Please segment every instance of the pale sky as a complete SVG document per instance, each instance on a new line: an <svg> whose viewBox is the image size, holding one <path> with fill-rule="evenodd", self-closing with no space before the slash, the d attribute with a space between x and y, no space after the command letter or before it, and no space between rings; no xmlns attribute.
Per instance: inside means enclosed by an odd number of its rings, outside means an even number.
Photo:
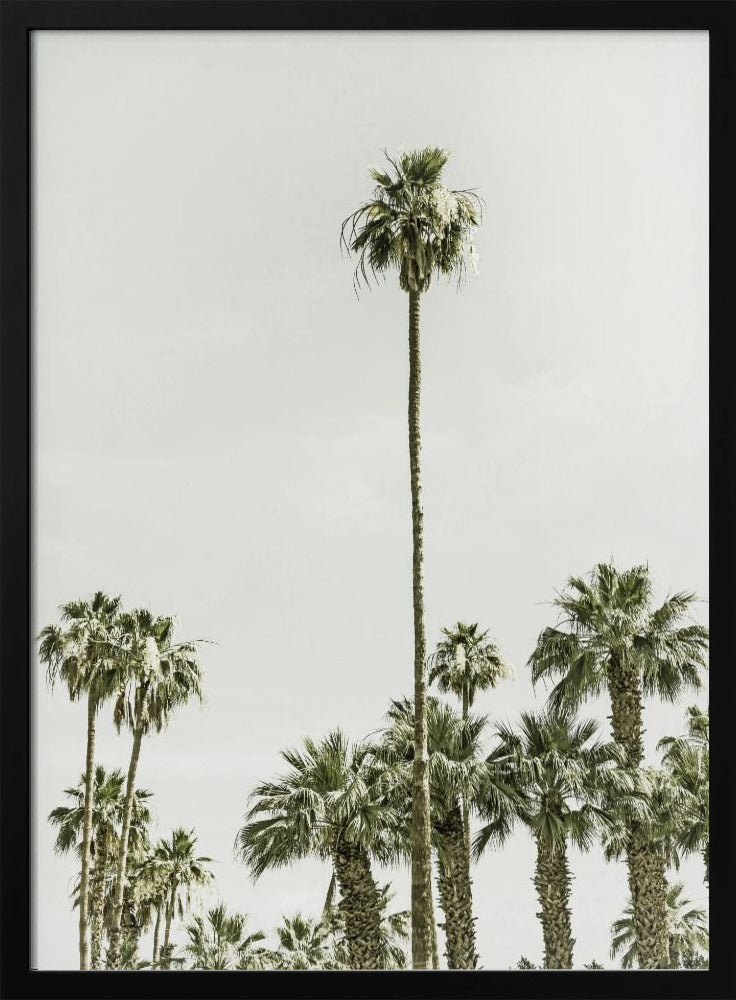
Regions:
<svg viewBox="0 0 736 1000"><path fill-rule="evenodd" d="M648 561L659 597L683 588L699 593L698 620L707 622L708 40L706 32L34 32L35 630L57 619L58 605L101 589L180 620L180 638L210 638L202 650L207 704L182 710L164 733L144 741L137 784L154 791L155 836L195 826L200 852L216 859L216 886L205 899L249 913L252 927L271 932L284 914L320 914L331 873L311 860L252 882L232 851L251 788L283 771L278 752L339 725L355 739L379 728L390 700L412 691L411 534L406 416L408 301L395 276L355 299L350 261L338 249L340 223L372 190L368 168L399 149L439 144L451 151L447 186L477 188L489 207L477 239L481 271L460 290L440 283L422 299L426 632L430 649L458 618L488 627L515 670L515 679L477 697L476 709L501 722L544 702L545 690L533 692L525 665L540 629L556 620L549 602L568 577L612 556L620 567ZM77 917L68 903L76 862L55 856L47 816L84 769L86 708L47 688L37 664L35 679L35 966L46 970L77 967ZM484 968L509 968L523 954L540 964L543 948L533 884L534 845L521 831L507 848L484 857L473 872L478 946ZM572 851L575 964L608 958L611 925L627 902L625 867L606 864L597 848L584 858ZM707 704L706 692L674 706L646 705L649 761L660 736L682 731L687 703ZM99 722L98 762L127 769L131 737L115 734L106 708ZM682 868L688 898L706 905L701 862L695 857ZM391 876L398 906L409 904L409 872L403 868ZM587 706L608 733L606 702Z"/></svg>

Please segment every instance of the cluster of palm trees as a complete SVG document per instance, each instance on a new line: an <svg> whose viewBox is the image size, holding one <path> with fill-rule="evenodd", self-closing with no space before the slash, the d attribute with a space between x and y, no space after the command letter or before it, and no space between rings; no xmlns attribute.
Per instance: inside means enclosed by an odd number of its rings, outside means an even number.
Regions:
<svg viewBox="0 0 736 1000"><path fill-rule="evenodd" d="M391 701L383 729L364 740L351 742L339 728L282 755L289 770L255 789L235 846L254 878L312 855L329 863L333 871L325 911L318 922L295 914L279 931L280 947L270 953L245 931L245 917L216 908L190 925L186 955L200 967L304 967L374 969L402 967L404 915L387 913L389 890L376 880L375 866L407 861L411 868L411 967L439 968L438 926L443 932L448 968L478 968L471 866L487 850L500 847L517 826L528 830L536 845L535 887L539 898L545 969L569 969L573 965L568 849L601 846L607 858L625 860L630 894L631 962L645 969L676 966L684 949L673 945L672 890L667 874L683 853L702 852L708 884L708 716L693 707L686 735L663 741L661 767L644 766L643 698L655 696L671 702L701 687L708 646L707 629L687 620L695 595L677 592L655 609L647 566L618 571L612 563L597 564L587 578L573 576L554 600L560 619L541 633L528 662L533 682L555 682L545 706L523 713L517 725L490 725L472 710L478 692L493 687L511 673L498 647L478 625L460 622L444 632L432 656L426 656L420 410L421 384L420 305L435 276L462 275L477 262L471 234L481 221L482 202L472 190L451 190L442 183L448 152L429 147L388 159L387 170L373 169L374 195L342 223L341 244L357 257L356 286L395 268L409 303L408 427L413 556L413 698ZM87 753L82 785L72 792L81 832L64 831L65 843L79 851L81 866L78 890L80 968L100 967L102 929L108 934L107 968L122 967L125 911L155 920L153 964L166 968L187 958L174 956L169 931L192 884L165 854L194 836L181 829L152 849L143 832L147 793L135 791L135 775L144 735L163 726L177 706L202 694L196 643L173 643L173 620L142 609L124 613L119 600L99 593L89 602L73 602L62 607L62 623L41 631L41 656L51 682L63 680L72 699L87 698ZM118 827L95 804L95 726L98 712L110 701L116 726L130 729L133 741ZM610 699L611 740L599 738L597 722L576 715L588 698L603 695ZM460 712L428 693L432 684L460 699ZM434 862L442 923L435 920L432 866ZM98 784L122 782L121 773L101 774ZM473 837L471 815L481 821ZM199 859L203 880L208 859Z"/></svg>
<svg viewBox="0 0 736 1000"><path fill-rule="evenodd" d="M679 592L654 608L647 566L621 571L603 562L585 578L575 576L553 602L561 614L555 626L542 630L528 662L533 681L556 680L544 705L521 713L517 723L491 723L473 710L477 695L512 676L498 645L475 623L446 627L426 666L431 685L458 700L458 706L431 694L427 698L427 753L431 843L441 920L431 919L431 965L439 968L438 929L443 935L447 968L480 968L473 901L473 865L487 850L500 849L516 828L527 829L537 847L533 881L537 892L545 969L571 969L574 962L568 849L600 849L607 859L626 861L631 904L612 928L611 958L622 956L623 968L675 968L702 963L707 955L706 913L682 899L682 885L667 878L684 854L702 855L706 890L709 884L708 712L689 706L685 734L660 740L660 766L645 766L642 740L644 696L673 700L701 685L708 643L707 629L686 619L695 596ZM195 831L179 828L154 844L149 834L152 792L134 785L143 734L151 727L161 728L176 706L203 693L195 643L174 643L173 619L122 610L120 600L97 592L92 599L62 605L61 624L44 627L39 638L50 681L63 680L72 698L87 697L87 769L49 818L57 830L56 850L77 853L81 870L72 895L80 916L80 966L84 968L383 969L407 967L408 912L388 913L391 886L379 882L375 867L411 862L415 747L415 702L405 698L390 701L384 725L364 740L352 741L339 728L282 754L286 772L254 788L235 850L254 878L312 856L329 862L333 872L320 919L293 914L277 930L278 948L267 948L262 930L246 932L247 918L218 905L186 926L187 943L177 955L171 928L191 910L193 893L213 880L209 857L197 856ZM96 717L107 701L114 705L113 721L133 730L129 771L107 770L94 758ZM602 739L597 721L576 716L586 698L608 692L612 739ZM154 931L151 959L139 957L139 939L146 929Z"/></svg>
<svg viewBox="0 0 736 1000"><path fill-rule="evenodd" d="M193 698L202 698L201 675L195 642L174 642L175 620L170 616L155 616L146 608L124 611L120 597L110 597L99 590L91 600L75 600L61 606L61 624L46 625L39 635L40 659L46 665L49 684L64 683L72 700L86 699L87 707L86 763L81 788L69 791L77 807L70 807L81 824L81 837L77 848L81 862L78 893L80 969L92 969L91 923L95 926L95 958L99 969L101 960L100 912L108 895L101 887L109 887L109 914L106 925L109 942L105 962L108 969L123 967L123 919L131 889L131 869L137 860L137 851L145 849L145 835L135 833L134 814L143 825L143 806L149 794L136 792L136 774L144 735L163 729L176 708ZM95 745L97 716L106 704L113 705L113 719L118 731L124 727L132 733L132 749L121 803L122 773L99 771L98 819L103 827L94 827L96 781ZM56 820L61 824L59 848L72 847L73 821L60 813ZM120 804L119 828L113 833L112 817ZM107 797L107 809L102 808L103 788Z"/></svg>
<svg viewBox="0 0 736 1000"><path fill-rule="evenodd" d="M684 690L700 688L707 647L707 629L683 620L695 596L677 593L654 609L649 572L644 565L620 572L606 562L596 566L587 579L574 577L554 602L562 614L559 622L541 633L529 661L533 680L559 679L543 708L521 713L518 723L489 726L486 718L469 711L478 691L494 686L510 672L498 648L476 624L458 623L444 634L429 662L429 676L441 690L459 696L460 711L432 696L426 700L431 843L443 922L431 921L431 966L438 968L437 926L444 931L446 965L453 970L479 967L472 893L472 863L490 848L500 848L517 826L528 830L536 845L535 883L547 970L573 968L569 847L586 851L598 844L607 859L626 859L633 943L625 963L647 969L679 967L675 913L679 897L666 875L684 853L701 852L708 885L708 715L691 706L687 735L661 741L661 767L643 767L642 718L644 695L674 701ZM351 744L339 729L282 754L289 769L278 780L258 785L237 838L238 852L254 876L312 855L329 861L340 890L350 968L379 968L380 897L373 865L411 860L415 703L405 699L391 702L385 727L367 740ZM575 715L583 700L607 691L611 701L612 739L601 739L597 721ZM701 910L687 915L690 951L700 952L708 941ZM615 925L612 958L619 954L622 926ZM481 821L474 837L470 832L470 813Z"/></svg>

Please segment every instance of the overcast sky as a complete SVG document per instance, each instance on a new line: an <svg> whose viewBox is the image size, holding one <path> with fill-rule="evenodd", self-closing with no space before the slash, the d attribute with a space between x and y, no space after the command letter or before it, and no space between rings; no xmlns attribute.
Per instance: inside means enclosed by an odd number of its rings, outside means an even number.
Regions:
<svg viewBox="0 0 736 1000"><path fill-rule="evenodd" d="M339 224L372 190L367 170L389 152L436 143L450 150L447 185L477 188L489 207L477 239L481 272L460 291L441 283L424 296L422 314L426 625L430 649L444 627L460 619L488 627L515 669L516 679L478 697L476 707L500 722L544 701L544 690L533 692L525 664L541 628L556 621L549 602L568 577L612 556L620 567L648 561L659 597L679 588L698 591L698 620L707 621L708 40L705 32L80 33L34 32L35 288L35 630L57 619L57 605L100 589L180 619L180 638L209 638L202 651L207 704L182 710L164 733L144 741L137 784L153 790L157 837L179 825L196 828L200 852L216 859L216 888L206 897L251 914L251 927L271 931L285 913L320 914L329 879L328 866L308 861L252 883L231 852L251 788L282 771L278 751L340 724L355 739L379 727L390 699L412 691L411 532L406 418L408 301L395 276L356 299L350 262L338 250ZM76 916L68 902L76 862L55 856L47 815L83 771L86 715L60 688L50 695L38 665L35 674L35 966L73 969L78 961ZM473 874L478 944L484 968L509 968L523 954L539 964L543 951L530 838L521 831L506 850L484 857ZM573 856L572 916L576 963L608 960L610 925L627 902L626 870L594 852ZM645 707L649 760L659 737L683 729L686 703ZM99 762L126 769L132 738L114 733L107 708L100 720ZM696 857L682 868L689 898L705 903L701 864ZM393 873L398 905L409 904L409 870ZM591 704L607 733L607 707Z"/></svg>

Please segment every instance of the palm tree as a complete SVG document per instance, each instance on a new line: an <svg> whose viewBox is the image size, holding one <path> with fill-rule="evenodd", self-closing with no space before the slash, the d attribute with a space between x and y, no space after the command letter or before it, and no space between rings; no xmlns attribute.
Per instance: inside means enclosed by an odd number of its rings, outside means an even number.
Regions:
<svg viewBox="0 0 736 1000"><path fill-rule="evenodd" d="M123 772L117 769L108 773L101 764L95 767L90 852L93 864L89 880L87 909L90 916L91 936L91 969L101 969L101 955L105 908L112 880L114 857L116 853L123 810ZM79 837L84 824L86 777L82 775L77 786L65 789L64 794L72 800L72 805L56 807L49 815L48 820L59 829L55 846L56 853L66 853L73 849L81 856L84 847ZM142 789L136 789L133 799L131 830L131 841L134 847L147 841L147 827L152 818L148 804L152 792ZM73 894L76 906L81 906L81 874Z"/></svg>
<svg viewBox="0 0 736 1000"><path fill-rule="evenodd" d="M703 951L707 957L709 942L706 910L696 907L691 908L691 901L682 898L683 883L676 883L668 888L666 899L667 913L669 967L673 969L681 968L683 956L699 956ZM630 901L622 916L612 926L611 958L615 958L621 954L622 969L642 968L638 950L633 906Z"/></svg>
<svg viewBox="0 0 736 1000"><path fill-rule="evenodd" d="M502 724L496 727L497 745L488 758L491 775L500 786L505 786L512 794L505 802L495 796L487 803L481 802L481 811L490 821L479 832L474 841L474 854L478 858L488 845L505 843L518 819L528 828L535 840L537 853L534 881L541 908L540 914L544 943L544 968L549 969L572 969L574 940L571 933L570 900L571 877L567 857L568 843L587 851L592 844L596 830L610 821L602 807L605 796L615 791L626 796L633 790L633 784L619 768L623 755L614 743L591 742L597 731L597 725L593 720L575 721L571 709L563 707L539 713L523 712L516 730Z"/></svg>
<svg viewBox="0 0 736 1000"><path fill-rule="evenodd" d="M248 960L257 943L265 939L265 935L259 931L249 934L244 933L247 917L241 913L228 914L225 904L221 903L207 911L206 921L198 914L186 928L189 941L184 950L191 960L190 968L200 970L228 970L247 967Z"/></svg>
<svg viewBox="0 0 736 1000"><path fill-rule="evenodd" d="M114 662L105 654L107 633L114 624L120 610L120 597L111 598L98 590L90 601L78 600L60 606L62 625L49 625L43 628L38 636L40 660L47 668L47 681L52 688L58 679L65 684L72 701L87 697L87 732L85 774L84 812L82 830L80 914L79 921L79 947L80 969L87 970L90 965L89 914L89 882L91 863L90 846L92 830L92 811L96 730L96 717L100 706L113 691L115 682Z"/></svg>
<svg viewBox="0 0 736 1000"><path fill-rule="evenodd" d="M481 751L480 743L486 719L470 715L462 721L451 707L430 696L427 703L428 719L429 779L433 846L436 851L439 896L445 919L446 955L449 969L473 969L477 966L470 866L465 844L461 807L462 797L472 800L489 785L487 767ZM389 768L404 768L404 793L408 799L410 792L410 771L414 750L414 711L412 702L405 700L392 702L388 715L389 725L384 734L379 752ZM398 782L394 794L403 790Z"/></svg>
<svg viewBox="0 0 736 1000"><path fill-rule="evenodd" d="M431 859L426 714L427 685L423 569L423 513L421 491L420 391L421 387L420 322L420 295L429 289L433 276L456 274L461 281L467 257L475 264L471 233L480 221L480 201L472 191L449 191L442 182L442 172L450 154L440 148L430 147L400 155L396 161L387 156L390 171L370 170L376 185L373 196L342 223L341 245L358 256L355 281L368 280L368 269L375 277L397 267L400 287L409 295L409 388L408 415L413 551L414 690L416 717L412 835L412 967L422 970L431 967L433 918L431 883Z"/></svg>
<svg viewBox="0 0 736 1000"><path fill-rule="evenodd" d="M658 749L664 751L663 764L685 797L675 818L678 826L678 846L685 853L701 852L705 867L705 883L709 889L709 712L700 710L697 706L689 706L688 711L688 733L683 737L666 737L659 742Z"/></svg>
<svg viewBox="0 0 736 1000"><path fill-rule="evenodd" d="M273 782L264 782L253 791L245 823L236 836L236 849L256 880L268 869L285 866L311 855L331 862L341 897L339 908L343 918L351 969L379 969L380 953L381 898L371 870L371 859L386 863L396 857L398 837L396 820L386 800L381 771L367 743L350 744L340 730L334 730L318 743L310 738L303 739L304 750L282 751L281 755L289 766L289 773Z"/></svg>
<svg viewBox="0 0 736 1000"><path fill-rule="evenodd" d="M452 629L442 628L443 639L438 643L430 660L429 683L437 682L440 691L454 693L462 702L462 720L467 719L469 711L473 704L477 692L497 685L498 681L509 676L510 670L495 643L488 638L488 630L479 633L479 623L469 624L458 621ZM462 805L464 833L467 853L470 857L470 836L469 813L467 801L463 796Z"/></svg>
<svg viewBox="0 0 736 1000"><path fill-rule="evenodd" d="M607 691L611 705L611 723L614 740L624 749L629 768L640 769L643 758L642 696L655 696L673 702L685 689L701 687L700 671L705 667L709 631L696 623L681 624L696 598L692 593L677 593L667 598L659 608L652 609L652 586L648 567L640 566L620 572L611 564L600 563L592 571L588 581L576 576L569 579L567 592L558 594L553 603L562 612L557 627L544 629L530 658L533 682L549 677L561 677L549 696L553 705L566 703L575 709L587 698ZM666 967L668 961L664 889L659 876L661 863L646 840L644 829L635 818L629 823L626 856L637 931L637 948L643 968Z"/></svg>
<svg viewBox="0 0 736 1000"><path fill-rule="evenodd" d="M133 792L143 736L153 730L160 732L175 709L192 699L202 699L201 674L195 645L191 642L174 643L175 620L171 617L155 617L146 609L138 609L120 616L117 634L109 645L124 663L124 677L119 689L113 718L118 729L124 724L133 731L133 743L127 777L123 821L117 863L113 915L108 954L108 968L116 969L119 958L120 940L126 881L128 844Z"/></svg>
<svg viewBox="0 0 736 1000"><path fill-rule="evenodd" d="M205 856L195 856L194 850L197 840L192 829L188 831L183 828L175 828L169 840L163 839L158 842L151 856L144 861L142 866L151 881L165 886L165 901L163 905L164 927L163 945L158 959L164 969L168 969L171 930L173 920L178 911L181 920L191 904L191 892L193 888L204 886L214 878L207 866L213 860Z"/></svg>

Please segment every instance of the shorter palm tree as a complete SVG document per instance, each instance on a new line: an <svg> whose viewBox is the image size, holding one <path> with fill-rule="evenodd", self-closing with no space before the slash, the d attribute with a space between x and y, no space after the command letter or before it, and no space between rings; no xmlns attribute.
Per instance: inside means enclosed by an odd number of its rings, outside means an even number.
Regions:
<svg viewBox="0 0 736 1000"><path fill-rule="evenodd" d="M169 954L172 923L177 914L182 920L192 901L192 891L209 883L214 876L207 866L213 861L207 856L195 856L194 850L197 840L193 831L178 828L173 831L169 840L161 839L150 857L144 861L142 867L151 881L160 881L165 885L164 922L164 937L159 961L164 969L169 968Z"/></svg>
<svg viewBox="0 0 736 1000"><path fill-rule="evenodd" d="M449 969L474 969L478 963L472 901L472 882L465 840L461 805L464 797L471 801L476 798L481 787L488 788L488 773L481 749L485 718L472 715L462 720L451 707L430 696L427 706L431 831L436 858L440 901L445 917L446 955ZM414 709L411 700L393 701L387 716L389 724L384 733L378 752L387 767L386 778L393 777L392 794L396 805L400 810L403 796L405 824L409 816L411 766L414 750Z"/></svg>
<svg viewBox="0 0 736 1000"><path fill-rule="evenodd" d="M147 609L140 608L118 616L113 634L109 637L106 649L119 665L120 681L118 685L113 718L118 731L124 725L133 732L133 741L127 775L123 820L117 860L114 897L107 962L108 968L116 969L119 962L128 867L127 854L133 792L143 737L153 731L160 732L177 708L194 699L203 700L202 681L196 644L192 642L174 642L175 619L171 616L155 616Z"/></svg>
<svg viewBox="0 0 736 1000"><path fill-rule="evenodd" d="M207 911L206 920L200 915L195 916L186 929L189 940L184 949L185 954L190 958L190 969L209 970L227 970L247 968L249 961L257 949L257 944L265 939L265 935L259 931L249 934L245 932L247 917L239 913L228 914L225 904L221 903Z"/></svg>
<svg viewBox="0 0 736 1000"><path fill-rule="evenodd" d="M440 691L452 693L461 700L463 721L467 719L477 692L495 687L501 680L510 676L511 672L496 643L490 639L488 630L480 632L478 623L468 624L459 621L451 628L442 628L443 638L437 645L429 661L429 684L436 682ZM468 803L464 795L462 801L463 825L467 852L470 858L470 823Z"/></svg>
<svg viewBox="0 0 736 1000"><path fill-rule="evenodd" d="M537 856L534 881L541 908L540 914L544 943L544 966L548 969L572 969L574 940L571 933L570 899L571 876L567 856L568 843L586 851L592 846L597 830L611 822L603 803L614 791L627 797L633 790L633 781L621 768L623 753L612 743L592 742L598 727L593 720L576 721L570 708L549 708L543 713L522 712L517 730L501 724L496 727L497 745L487 759L492 779L510 793L505 799L496 795L486 804L481 797L479 808L489 821L479 832L474 841L474 855L479 858L488 845L505 843L517 820L527 827L536 842Z"/></svg>
<svg viewBox="0 0 736 1000"><path fill-rule="evenodd" d="M684 737L666 737L659 742L658 749L664 751L662 760L663 766L671 776L681 793L682 799L675 820L678 846L684 854L700 852L705 866L705 882L709 887L709 712L700 710L696 705L688 709L688 731Z"/></svg>
<svg viewBox="0 0 736 1000"><path fill-rule="evenodd" d="M303 750L282 751L282 756L289 766L289 773L273 782L262 783L253 791L245 823L236 837L236 851L257 879L268 869L289 865L311 855L331 862L340 894L340 906L352 969L379 969L380 954L381 899L371 868L372 859L386 864L398 856L398 822L387 800L381 769L367 743L350 744L341 731L336 729L319 742L306 737Z"/></svg>
<svg viewBox="0 0 736 1000"><path fill-rule="evenodd" d="M692 906L691 901L681 897L684 887L682 883L675 883L669 887L666 897L668 937L670 968L677 969L682 968L682 960L684 956L708 954L709 938L707 924L707 915L704 909ZM633 905L629 903L623 914L612 926L611 958L615 958L621 955L621 964L624 969L640 967L635 930Z"/></svg>
<svg viewBox="0 0 736 1000"><path fill-rule="evenodd" d="M122 820L124 774L118 769L108 773L101 764L95 767L91 820L90 854L93 864L89 880L88 905L91 930L91 969L96 970L101 968L103 934L105 927L105 914L109 909L113 880L115 859ZM83 850L82 835L84 821L86 780L83 774L77 786L65 789L64 794L72 800L72 805L56 807L49 815L49 821L59 828L55 848L58 853L66 853L72 850L81 858ZM135 789L132 805L131 840L133 852L138 851L146 844L151 814L148 803L153 793L144 789ZM73 906L80 906L82 878L80 874L73 891Z"/></svg>
<svg viewBox="0 0 736 1000"><path fill-rule="evenodd" d="M38 637L40 661L47 666L47 679L50 687L60 680L66 685L71 701L87 697L87 734L85 767L84 812L82 825L79 918L79 947L80 969L89 970L91 958L90 942L89 883L92 863L91 852L92 818L97 716L100 706L113 692L118 680L118 664L114 655L110 655L108 639L110 631L115 629L119 619L120 597L110 598L99 590L90 601L78 600L69 602L61 607L62 626L50 625L42 629Z"/></svg>

